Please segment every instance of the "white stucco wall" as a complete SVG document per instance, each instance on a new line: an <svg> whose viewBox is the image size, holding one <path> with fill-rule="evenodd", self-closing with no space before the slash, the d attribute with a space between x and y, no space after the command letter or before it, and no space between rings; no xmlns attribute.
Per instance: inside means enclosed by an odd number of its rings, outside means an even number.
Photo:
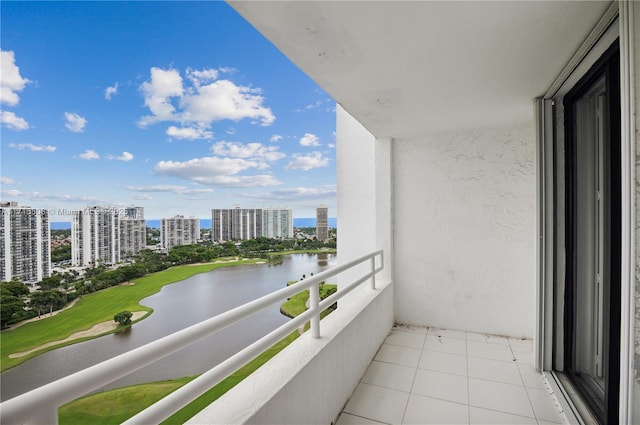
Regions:
<svg viewBox="0 0 640 425"><path fill-rule="evenodd" d="M635 283L635 319L634 328L635 340L633 344L633 361L634 369L632 372L632 380L630 390L633 398L632 407L632 418L634 423L640 423L640 50L635 49L634 66L635 75L631 76L635 85L631 100L635 106L635 184L631 185L635 188L635 267L635 272L633 275ZM633 4L632 12L633 14L630 19L632 31L631 36L635 46L640 46L640 4Z"/></svg>
<svg viewBox="0 0 640 425"><path fill-rule="evenodd" d="M394 140L394 278L396 290L395 316L397 322L531 338L534 334L535 319L536 227L535 132L532 124L509 128L447 133L411 140Z"/></svg>
<svg viewBox="0 0 640 425"><path fill-rule="evenodd" d="M343 263L369 253L376 250L376 237L375 138L360 124L339 105L337 105L336 130L336 145L337 153L336 168L338 192L337 196L338 216L338 262ZM339 275L338 285L345 285L351 282L354 277L360 277L367 270L367 266L363 265L355 270Z"/></svg>

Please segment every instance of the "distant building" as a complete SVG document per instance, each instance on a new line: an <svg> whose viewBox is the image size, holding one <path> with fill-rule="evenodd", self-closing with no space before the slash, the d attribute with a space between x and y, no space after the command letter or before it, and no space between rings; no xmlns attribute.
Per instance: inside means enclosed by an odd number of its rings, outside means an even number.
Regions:
<svg viewBox="0 0 640 425"><path fill-rule="evenodd" d="M244 240L257 238L262 236L272 238L293 238L293 221L291 209L243 209L237 206L232 209L212 209L212 221L211 238L213 241L230 240Z"/></svg>
<svg viewBox="0 0 640 425"><path fill-rule="evenodd" d="M177 215L172 218L165 218L161 219L160 235L162 247L165 249L169 249L175 246L197 244L200 234L200 223L199 219L194 217L186 218L180 215Z"/></svg>
<svg viewBox="0 0 640 425"><path fill-rule="evenodd" d="M293 217L291 209L276 209L266 208L262 210L262 236L270 238L279 238L288 239L293 238Z"/></svg>
<svg viewBox="0 0 640 425"><path fill-rule="evenodd" d="M124 209L124 213L121 217L121 218L126 219L140 219L144 220L144 208L142 207L135 206L131 206Z"/></svg>
<svg viewBox="0 0 640 425"><path fill-rule="evenodd" d="M241 240L252 239L262 235L262 209L241 209L239 206L232 209L212 209L212 230L211 237L213 241L228 240Z"/></svg>
<svg viewBox="0 0 640 425"><path fill-rule="evenodd" d="M328 208L321 204L316 210L316 238L321 241L324 241L328 240Z"/></svg>
<svg viewBox="0 0 640 425"><path fill-rule="evenodd" d="M84 267L103 262L109 264L115 264L120 261L121 245L120 220L119 211L113 208L96 206L86 208L80 211L75 211L72 215L71 237L72 241L72 265Z"/></svg>
<svg viewBox="0 0 640 425"><path fill-rule="evenodd" d="M211 240L216 241L226 240L230 240L232 235L231 218L231 209L212 209Z"/></svg>
<svg viewBox="0 0 640 425"><path fill-rule="evenodd" d="M48 210L30 208L26 206L20 208L16 202L0 203L0 280L9 281L13 278L19 278L23 283L34 284L51 275L50 232Z"/></svg>
<svg viewBox="0 0 640 425"><path fill-rule="evenodd" d="M120 240L121 258L133 256L146 247L146 222L144 218L144 207L129 207L124 209L124 214L120 216Z"/></svg>

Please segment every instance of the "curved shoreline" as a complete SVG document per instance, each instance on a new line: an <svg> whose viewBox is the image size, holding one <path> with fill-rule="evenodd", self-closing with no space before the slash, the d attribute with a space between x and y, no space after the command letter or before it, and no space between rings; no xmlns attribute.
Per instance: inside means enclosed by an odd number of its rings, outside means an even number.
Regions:
<svg viewBox="0 0 640 425"><path fill-rule="evenodd" d="M53 341L46 343L27 351L9 354L8 358L17 358L22 357L40 350L84 338L91 337L97 337L110 332L116 329L119 325L114 321L108 321L99 323L86 330L77 332L62 340ZM134 322L144 317L149 312L145 311L138 311L133 313L131 320Z"/></svg>

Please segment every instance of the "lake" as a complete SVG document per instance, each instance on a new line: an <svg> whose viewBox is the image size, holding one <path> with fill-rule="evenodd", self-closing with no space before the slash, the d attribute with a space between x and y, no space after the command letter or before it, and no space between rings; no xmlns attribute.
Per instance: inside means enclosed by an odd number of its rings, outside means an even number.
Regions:
<svg viewBox="0 0 640 425"><path fill-rule="evenodd" d="M133 325L129 331L117 334L110 334L96 339L60 348L40 355L1 374L1 399L5 400L153 341L284 287L288 281L300 279L303 274L317 273L335 265L337 256L326 254L313 255L305 254L284 256L283 264L277 265L248 265L227 267L196 275L177 283L166 285L160 292L142 300L141 304L153 308L154 312L146 319ZM211 368L288 320L279 311L279 304L264 310L193 345L112 383L102 389L108 389L141 383L199 374Z"/></svg>

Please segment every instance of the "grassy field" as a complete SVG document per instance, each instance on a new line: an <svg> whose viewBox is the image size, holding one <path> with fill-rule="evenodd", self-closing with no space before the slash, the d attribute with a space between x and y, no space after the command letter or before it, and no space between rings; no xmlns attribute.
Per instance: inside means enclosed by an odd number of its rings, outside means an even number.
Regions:
<svg viewBox="0 0 640 425"><path fill-rule="evenodd" d="M17 365L43 352L82 341L93 337L71 341L67 343L46 348L18 358L9 358L9 354L30 350L48 342L62 340L76 332L88 329L96 324L113 320L113 316L120 311L152 311L151 309L140 304L141 300L159 291L164 285L180 281L198 273L207 272L221 267L245 264L251 264L265 260L253 259L233 262L207 263L208 264L178 266L134 280L132 285L122 285L89 294L79 299L75 306L56 315L38 321L25 324L15 329L2 331L1 335L0 372Z"/></svg>
<svg viewBox="0 0 640 425"><path fill-rule="evenodd" d="M292 318L300 314L306 310L306 303L309 298L309 292L305 290L291 297L281 305L280 311L285 315ZM336 288L336 284L324 284L320 292L321 300L331 288ZM288 283L288 285L295 284L296 280Z"/></svg>

